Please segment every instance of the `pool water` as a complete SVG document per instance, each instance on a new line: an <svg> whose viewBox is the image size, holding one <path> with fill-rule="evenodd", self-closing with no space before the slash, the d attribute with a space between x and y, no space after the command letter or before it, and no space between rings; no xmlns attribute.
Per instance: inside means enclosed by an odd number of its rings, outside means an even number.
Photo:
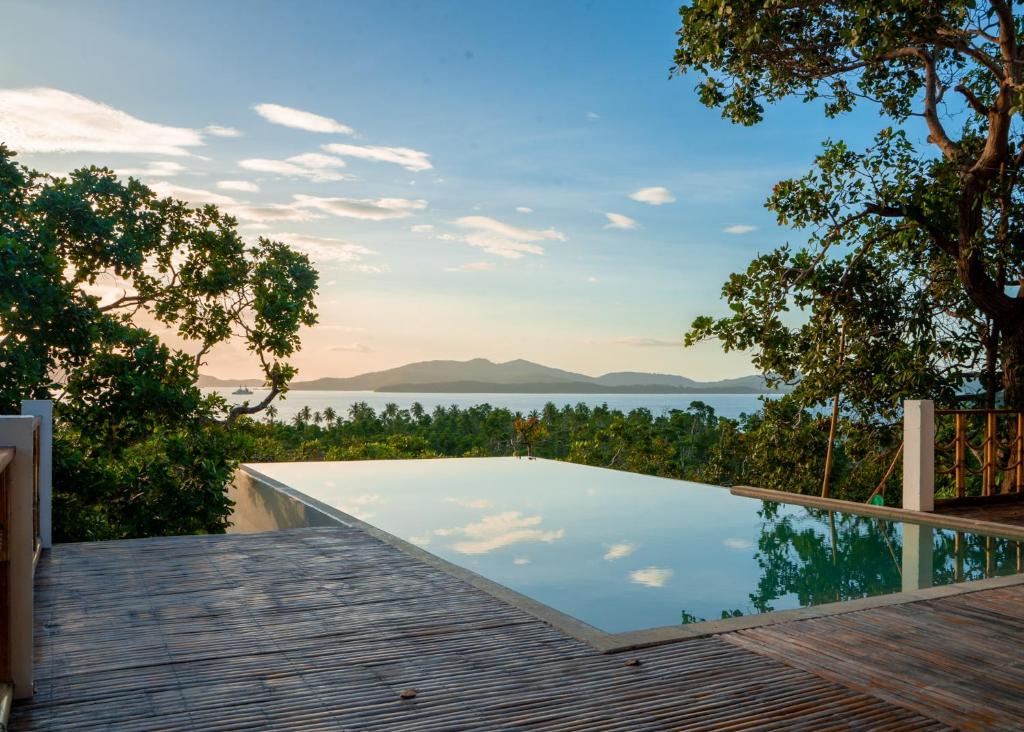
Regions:
<svg viewBox="0 0 1024 732"><path fill-rule="evenodd" d="M300 492L602 630L613 633L816 605L1021 571L1021 545L1016 541L732 495L724 488L552 461L505 458L256 464L249 467Z"/></svg>

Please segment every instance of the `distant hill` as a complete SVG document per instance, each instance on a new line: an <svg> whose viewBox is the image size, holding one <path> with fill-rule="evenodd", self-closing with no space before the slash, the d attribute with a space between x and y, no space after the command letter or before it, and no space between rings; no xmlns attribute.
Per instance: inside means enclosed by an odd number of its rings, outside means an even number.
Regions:
<svg viewBox="0 0 1024 732"><path fill-rule="evenodd" d="M479 358L466 361L443 360L418 362L395 368L351 377L330 377L291 383L290 390L473 393L729 393L745 394L773 392L766 385L762 377L754 375L712 382L701 382L678 375L635 372L617 372L594 377L545 366L521 359L501 363ZM258 386L262 384L260 379L226 380L201 375L198 386Z"/></svg>

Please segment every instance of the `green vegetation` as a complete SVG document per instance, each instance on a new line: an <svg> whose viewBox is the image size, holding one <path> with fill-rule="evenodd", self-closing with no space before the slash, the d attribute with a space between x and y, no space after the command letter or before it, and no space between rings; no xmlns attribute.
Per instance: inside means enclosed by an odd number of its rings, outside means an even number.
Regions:
<svg viewBox="0 0 1024 732"><path fill-rule="evenodd" d="M348 415L340 416L328 409L322 414L303 408L290 423L277 422L272 413L268 422L240 421L242 461L298 461L527 455L661 476L729 485L747 484L806 493L817 493L823 468L829 420L800 409L791 398L765 400L763 410L735 421L716 416L711 406L694 401L689 408L656 415L643 408L626 413L603 406L569 405L559 408L551 403L527 417L485 404L463 409L454 406L427 412L418 404L405 411L392 404L377 412L362 402L352 406ZM885 456L876 455L854 439L842 439L837 447L834 471L838 496L863 501L885 472Z"/></svg>
<svg viewBox="0 0 1024 732"><path fill-rule="evenodd" d="M295 370L286 361L299 348L298 328L316 323L313 302L318 277L305 256L265 237L248 244L237 234L235 220L211 206L196 208L170 198L161 199L134 178L123 184L108 168L79 169L65 178L42 175L14 162L14 153L0 143L0 413L16 413L21 398L52 399L56 402L54 532L56 541L95 539L224 530L231 507L223 489L237 463L235 421L262 406L228 408L222 399L204 394L195 386L199 368L210 349L232 338L240 340L260 365L270 389L265 403L286 390ZM172 348L160 334L191 348Z"/></svg>
<svg viewBox="0 0 1024 732"><path fill-rule="evenodd" d="M1001 391L1007 405L1024 408L1024 263L1021 165L1024 161L1024 130L1018 121L1024 84L1024 54L1018 44L1022 22L1009 3L961 1L939 3L878 1L805 3L793 0L723 4L714 0L698 0L680 10L682 21L675 61L677 73L696 76L700 100L737 124L752 125L763 119L764 106L791 97L823 101L822 111L831 118L871 104L883 119L873 144L859 152L841 141L829 140L807 175L778 183L767 202L780 224L806 232L805 244L780 247L755 259L745 271L732 276L722 292L732 312L725 318L698 317L687 341L716 337L728 349L753 349L759 369L788 381L801 377L795 393L804 405L822 404L841 394L846 408L864 415L895 416L901 399L926 397L948 402L980 381L980 401L992 406Z"/></svg>

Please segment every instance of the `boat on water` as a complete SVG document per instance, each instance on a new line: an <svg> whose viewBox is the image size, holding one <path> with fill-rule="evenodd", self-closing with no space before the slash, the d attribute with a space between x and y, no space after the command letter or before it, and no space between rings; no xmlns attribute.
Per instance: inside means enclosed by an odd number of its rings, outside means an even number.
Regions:
<svg viewBox="0 0 1024 732"><path fill-rule="evenodd" d="M234 395L250 395L254 393L251 390L244 386L240 386L240 387L231 393Z"/></svg>

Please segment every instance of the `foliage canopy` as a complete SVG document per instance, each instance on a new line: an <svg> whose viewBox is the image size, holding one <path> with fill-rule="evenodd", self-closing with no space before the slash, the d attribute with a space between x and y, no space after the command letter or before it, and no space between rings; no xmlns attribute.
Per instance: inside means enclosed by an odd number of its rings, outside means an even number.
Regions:
<svg viewBox="0 0 1024 732"><path fill-rule="evenodd" d="M223 490L233 463L229 425L241 415L257 411L286 389L296 370L287 361L299 346L299 327L314 324L317 275L306 256L266 237L248 245L237 232L235 220L212 206L196 208L172 198L161 198L137 180L119 181L111 170L96 167L77 170L65 178L42 175L14 162L14 153L0 143L0 411L15 412L21 398L55 399L58 408L57 514L59 538L94 538L223 529L230 508ZM270 390L261 404L228 409L222 400L202 394L195 384L199 367L213 347L237 338L260 364Z"/></svg>
<svg viewBox="0 0 1024 732"><path fill-rule="evenodd" d="M1024 158L1024 132L1019 119L1024 81L1024 51L1018 43L1023 24L1008 2L893 2L886 0L805 3L792 0L696 1L682 8L675 72L697 77L699 99L734 122L750 126L762 120L766 106L789 97L822 101L824 114L835 117L866 103L876 107L884 120L871 147L859 151L830 139L806 176L778 183L767 202L780 223L806 232L806 244L784 245L755 259L745 272L733 275L722 290L733 313L724 318L698 317L687 337L688 342L715 336L729 349L753 349L758 367L785 380L802 379L796 395L809 405L842 391L850 407L864 415L894 416L901 398L930 397L949 402L979 382L989 406L1001 391L1007 404L1024 408L1024 227L1020 171ZM916 130L928 136L917 143Z"/></svg>

